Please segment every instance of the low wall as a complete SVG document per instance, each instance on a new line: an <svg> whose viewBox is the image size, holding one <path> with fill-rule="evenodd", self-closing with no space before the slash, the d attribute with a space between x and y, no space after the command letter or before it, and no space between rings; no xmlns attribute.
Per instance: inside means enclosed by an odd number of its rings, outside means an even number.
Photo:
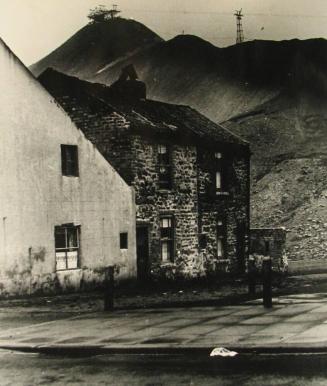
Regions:
<svg viewBox="0 0 327 386"><path fill-rule="evenodd" d="M264 256L269 256L272 260L272 266L275 271L286 271L288 266L287 258L286 253L286 228L278 227L280 228L254 228L250 229L250 257L254 258L257 262L262 260Z"/></svg>

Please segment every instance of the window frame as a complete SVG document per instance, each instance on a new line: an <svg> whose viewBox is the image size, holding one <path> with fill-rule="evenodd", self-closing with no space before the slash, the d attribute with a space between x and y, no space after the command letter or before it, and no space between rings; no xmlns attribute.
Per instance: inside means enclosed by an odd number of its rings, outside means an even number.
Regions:
<svg viewBox="0 0 327 386"><path fill-rule="evenodd" d="M169 145L165 143L159 143L157 149L158 174L158 178L159 190L171 190L172 188L172 160L171 149L170 145ZM161 172L161 168L165 168L167 170L165 174ZM166 152L160 152L163 147L166 149ZM166 180L162 177L167 176Z"/></svg>
<svg viewBox="0 0 327 386"><path fill-rule="evenodd" d="M216 232L216 255L217 259L222 260L226 259L226 255L227 235L227 228L226 219L224 218L219 218L217 219ZM221 242L221 247L222 253L223 254L219 255L219 250L218 243Z"/></svg>
<svg viewBox="0 0 327 386"><path fill-rule="evenodd" d="M160 251L161 263L165 264L174 263L175 261L175 228L176 224L174 216L170 214L164 214L160 216L159 220L160 242ZM168 246L167 253L167 255L169 250L169 256L167 256L167 260L163 258L163 246L164 242ZM162 225L162 221L167 219L170 223L170 227L163 227ZM161 231L164 229L170 229L169 233L171 233L167 236L163 236L163 232Z"/></svg>
<svg viewBox="0 0 327 386"><path fill-rule="evenodd" d="M120 250L128 250L128 232L120 232ZM123 238L126 237L126 239Z"/></svg>
<svg viewBox="0 0 327 386"><path fill-rule="evenodd" d="M77 145L61 144L61 167L62 175L68 177L79 177L79 164L78 147ZM69 159L68 155L70 152L70 158L72 159Z"/></svg>
<svg viewBox="0 0 327 386"><path fill-rule="evenodd" d="M55 242L55 253L56 271L62 271L80 269L80 225L74 225L68 224L66 225L55 226L54 234ZM64 230L65 238L65 247L57 247L57 230ZM69 246L68 234L68 230L72 230L73 229L76 233L76 246ZM68 252L77 252L76 263L76 267L69 267L69 259ZM58 268L58 258L57 253L65 253L64 259L65 263L65 268Z"/></svg>
<svg viewBox="0 0 327 386"><path fill-rule="evenodd" d="M214 185L215 194L217 195L221 194L226 191L226 180L225 159L225 154L220 151L215 151L214 154L214 171L213 175ZM217 186L218 184L218 174L219 176L219 187Z"/></svg>

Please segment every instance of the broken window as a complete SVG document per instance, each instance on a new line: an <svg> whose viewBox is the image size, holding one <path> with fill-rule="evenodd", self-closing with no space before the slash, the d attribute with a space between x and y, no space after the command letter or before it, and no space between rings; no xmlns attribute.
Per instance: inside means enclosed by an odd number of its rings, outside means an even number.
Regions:
<svg viewBox="0 0 327 386"><path fill-rule="evenodd" d="M165 217L161 217L160 222L160 236L161 254L161 258L163 262L173 262L174 260L174 223L173 218L172 216L169 216Z"/></svg>
<svg viewBox="0 0 327 386"><path fill-rule="evenodd" d="M60 270L75 269L79 267L79 251L80 227L78 226L69 225L65 226L55 226L55 243L56 265L56 270L59 271Z"/></svg>
<svg viewBox="0 0 327 386"><path fill-rule="evenodd" d="M217 224L217 257L221 259L223 259L225 258L225 254L226 234L226 230L225 223L222 219L218 219Z"/></svg>
<svg viewBox="0 0 327 386"><path fill-rule="evenodd" d="M128 249L128 233L126 232L122 232L124 233L120 233L120 249Z"/></svg>
<svg viewBox="0 0 327 386"><path fill-rule="evenodd" d="M62 175L67 176L75 176L75 177L79 176L78 161L78 147L75 145L61 145L61 151L62 171Z"/></svg>
<svg viewBox="0 0 327 386"><path fill-rule="evenodd" d="M161 143L158 147L158 154L159 176L159 188L162 189L171 189L171 171L170 158L171 160L169 148L165 145Z"/></svg>

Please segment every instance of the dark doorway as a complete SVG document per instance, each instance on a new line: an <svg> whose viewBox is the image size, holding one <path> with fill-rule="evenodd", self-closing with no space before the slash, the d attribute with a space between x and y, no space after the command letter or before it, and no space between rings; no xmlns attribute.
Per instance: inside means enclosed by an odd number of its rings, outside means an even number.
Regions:
<svg viewBox="0 0 327 386"><path fill-rule="evenodd" d="M148 230L148 226L137 226L136 234L137 236L137 276L140 281L145 281L149 279L149 249Z"/></svg>

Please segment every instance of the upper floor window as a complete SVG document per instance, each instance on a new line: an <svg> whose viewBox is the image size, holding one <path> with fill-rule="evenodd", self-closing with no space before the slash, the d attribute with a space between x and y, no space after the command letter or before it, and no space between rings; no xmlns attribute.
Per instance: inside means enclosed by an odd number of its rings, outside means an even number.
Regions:
<svg viewBox="0 0 327 386"><path fill-rule="evenodd" d="M67 176L75 176L75 177L79 176L78 159L78 147L75 145L61 145L61 153L62 171L62 175Z"/></svg>
<svg viewBox="0 0 327 386"><path fill-rule="evenodd" d="M60 270L75 269L79 267L80 235L80 227L71 225L65 225L61 226L55 226L55 243L56 265L56 271Z"/></svg>
<svg viewBox="0 0 327 386"><path fill-rule="evenodd" d="M170 162L171 160L169 148L165 145L161 143L158 147L158 154L159 176L159 188L162 189L171 189L171 167Z"/></svg>
<svg viewBox="0 0 327 386"><path fill-rule="evenodd" d="M161 254L161 258L163 262L173 262L174 260L174 220L172 216L164 216L166 217L161 217L160 222L160 238Z"/></svg>
<svg viewBox="0 0 327 386"><path fill-rule="evenodd" d="M216 193L222 192L222 191L226 190L225 172L224 167L224 162L223 154L220 152L216 152L214 153L215 163L215 174L214 172L215 187Z"/></svg>

